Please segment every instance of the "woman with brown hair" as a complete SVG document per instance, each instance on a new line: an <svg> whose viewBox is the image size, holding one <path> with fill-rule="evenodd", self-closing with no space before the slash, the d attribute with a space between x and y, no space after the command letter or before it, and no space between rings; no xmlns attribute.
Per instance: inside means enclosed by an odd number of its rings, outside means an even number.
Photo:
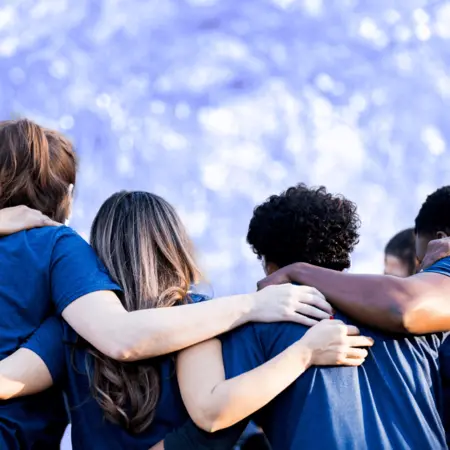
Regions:
<svg viewBox="0 0 450 450"><path fill-rule="evenodd" d="M109 275L91 247L69 227L45 227L16 233L0 238L0 359L5 359L5 369L1 385L9 390L8 396L32 394L58 379L62 365L53 359L51 349L45 345L54 329L53 315L61 316L88 347L96 367L92 384L95 393L107 416L136 432L146 427L150 419L142 417L139 412L145 403L147 412L154 409L156 396L150 395L154 386L155 371L143 369L135 362L174 352L227 331L248 321L274 321L283 320L303 323L307 319L302 312L319 319L328 316L321 309L330 310L329 306L317 291L297 286L283 286L271 288L253 294L239 295L198 304L169 308L173 304L186 302L189 283L196 281L197 269L191 258L184 260L181 270L170 254L159 254L158 265L153 257L144 265L138 265L132 254L137 250L125 235L122 240L129 248L130 259L121 259L123 265L110 275L119 280L126 272L144 280L138 285L123 285L123 290ZM0 122L0 209L21 205L36 209L53 220L64 223L70 215L73 187L76 180L76 158L71 144L63 135L24 120ZM66 420L60 390L51 389L41 394L0 402L0 448L17 449L39 448L56 449ZM109 258L113 261L126 251L113 245L99 235L93 239L93 246L111 244ZM33 385L10 382L30 373L44 361L45 370L32 373L33 382L43 381L37 390ZM130 379L136 380L132 387L142 384L152 388L145 391L147 397L131 396ZM172 250L181 243L176 236L162 234L159 238ZM28 362L19 366L19 372L9 376L10 367L6 359L13 363L24 355ZM175 267L174 278L166 278L165 265ZM132 372L131 378L123 377L123 369ZM38 329L35 340L26 341ZM14 219L9 230L17 231ZM156 275L161 285L153 285ZM159 209L156 218L165 212ZM40 217L37 224L45 225ZM101 233L109 234L106 227ZM120 221L113 226L122 227Z"/></svg>
<svg viewBox="0 0 450 450"><path fill-rule="evenodd" d="M72 423L72 441L74 449L102 449L127 448L146 449L162 440L169 432L185 423L189 417L183 404L176 379L174 354L131 363L117 361L99 351L79 337L70 326L50 318L27 344L27 349L39 354L52 352L53 365L59 367L53 371L55 382L62 386L67 395ZM150 308L166 308L177 306L173 311L182 309L182 305L204 299L189 294L189 288L200 276L194 259L192 246L185 229L173 208L163 199L147 192L120 192L112 196L102 205L92 225L91 244L113 279L123 290L119 298L126 311L138 311ZM326 321L314 327L297 344L274 360L290 362L294 356L299 362L295 364L299 377L310 364L330 365L336 363L343 346L349 346L350 339L342 334L342 324ZM21 383L24 388L21 393L39 391L45 376L45 361L32 361L19 351L0 363L0 373ZM283 389L274 377L268 380L262 367L246 374L246 383L256 392L267 390L273 397ZM230 438L214 434L204 448L214 448ZM248 405L238 405L243 411L256 410L263 406L255 395ZM221 386L221 392L238 389L240 380L239 377ZM35 375L22 376L17 374L17 367L27 366ZM173 332L180 335L186 331L181 327ZM351 334L357 334L355 327L348 329ZM47 376L46 386L52 383L51 377ZM169 450L176 444L165 443ZM5 395L3 387L0 391L0 398ZM202 305L215 305L213 300ZM362 359L352 364L362 364Z"/></svg>

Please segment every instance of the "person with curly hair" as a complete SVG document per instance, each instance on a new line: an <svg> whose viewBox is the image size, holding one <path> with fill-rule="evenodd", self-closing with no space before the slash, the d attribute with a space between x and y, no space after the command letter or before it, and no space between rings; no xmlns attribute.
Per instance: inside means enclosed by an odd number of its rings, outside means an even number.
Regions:
<svg viewBox="0 0 450 450"><path fill-rule="evenodd" d="M279 365L276 369L285 376L280 382L290 386L251 417L264 430L273 450L318 449L356 449L361 450L398 449L447 449L438 403L441 399L438 352L445 338L444 334L404 337L380 332L358 325L364 335L372 337L375 343L369 350L366 360L361 367L311 367L299 378L292 376L292 369L298 362L294 356L290 364ZM329 273L338 274L350 267L350 255L358 241L360 223L355 204L342 196L329 193L324 187L312 188L300 184L274 196L255 208L246 240L263 263L265 272L269 274L295 263L317 264ZM202 343L183 351L178 358L178 378L184 402L190 415L199 427L209 431L216 431L231 425L241 419L224 413L224 408L218 413L217 405L237 401L238 397L224 397L214 388L220 381L244 374L276 357L304 335L308 328L303 325L284 323L248 324L215 340ZM366 351L355 349L342 356L348 359L361 358ZM344 314L336 311L335 318L347 324L354 323ZM252 392L261 401L266 392ZM307 315L308 306L305 304L303 313Z"/></svg>
<svg viewBox="0 0 450 450"><path fill-rule="evenodd" d="M422 271L414 276L403 278L382 275L370 275L341 273L301 262L289 265L261 280L258 284L259 288L274 284L294 282L315 287L321 291L333 305L354 319L389 332L418 335L428 333L448 332L450 326L450 186L444 186L429 195L421 207L415 221L415 241L416 255ZM447 442L450 446L450 342L448 338L440 350L444 393L444 422L447 433Z"/></svg>
<svg viewBox="0 0 450 450"><path fill-rule="evenodd" d="M350 267L350 256L359 240L359 231L360 223L356 205L343 197L333 195L327 192L325 187L311 189L302 183L297 186L292 187L280 195L273 195L265 202L255 208L248 230L247 241L256 255L264 262L265 270L270 273L300 260L331 269L341 271Z"/></svg>
<svg viewBox="0 0 450 450"><path fill-rule="evenodd" d="M415 248L415 234L413 228L409 228L398 233L390 239L385 248L384 270L384 274L401 277L407 277L416 273L417 265L417 260Z"/></svg>

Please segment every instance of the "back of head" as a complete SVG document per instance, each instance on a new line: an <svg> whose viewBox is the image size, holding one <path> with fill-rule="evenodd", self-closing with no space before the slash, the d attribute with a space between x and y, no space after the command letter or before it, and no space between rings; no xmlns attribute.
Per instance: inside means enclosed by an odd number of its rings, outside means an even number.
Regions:
<svg viewBox="0 0 450 450"><path fill-rule="evenodd" d="M420 210L415 220L416 248L416 253L419 263L421 263L426 253L428 244L430 240L450 236L450 186L445 186L438 189L433 193L427 197Z"/></svg>
<svg viewBox="0 0 450 450"><path fill-rule="evenodd" d="M385 247L385 256L392 256L398 259L401 263L406 277L414 274L416 270L416 261L415 242L414 229L410 228L402 231L393 236Z"/></svg>
<svg viewBox="0 0 450 450"><path fill-rule="evenodd" d="M420 235L425 235L435 239L437 232L442 232L449 236L450 236L450 186L445 186L438 189L433 193L427 197L426 201L423 204L415 220L415 232Z"/></svg>
<svg viewBox="0 0 450 450"><path fill-rule="evenodd" d="M69 186L75 184L76 178L76 157L71 143L62 135L55 131L43 128L26 118L14 121L6 121L0 122L0 209L11 206L25 205L38 210L55 220L62 222L69 216L70 204Z"/></svg>
<svg viewBox="0 0 450 450"><path fill-rule="evenodd" d="M161 197L145 192L118 192L105 201L94 220L91 232L91 243L94 249L108 270L113 280L123 288L122 302L126 310L131 311L143 309L172 306L189 302L188 291L191 284L198 281L199 273L193 254L193 246L182 223L172 206ZM105 412L107 418L133 432L142 432L151 424L159 396L159 380L158 371L152 360L136 363L121 363L110 359L93 349L91 351L95 358L95 366L92 384L94 395Z"/></svg>
<svg viewBox="0 0 450 450"><path fill-rule="evenodd" d="M249 227L247 240L259 258L264 258L266 263L271 263L280 268L295 262L304 262L336 270L344 270L350 266L350 255L358 241L360 221L356 211L356 205L342 196L329 194L325 187L309 188L302 183L278 195L271 196L267 201L255 208Z"/></svg>

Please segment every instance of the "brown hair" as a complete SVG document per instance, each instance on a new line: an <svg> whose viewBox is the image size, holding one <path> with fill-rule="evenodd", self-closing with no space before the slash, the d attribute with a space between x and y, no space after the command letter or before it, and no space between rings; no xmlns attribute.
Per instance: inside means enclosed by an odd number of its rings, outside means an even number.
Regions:
<svg viewBox="0 0 450 450"><path fill-rule="evenodd" d="M105 265L114 281L122 287L123 291L121 301L127 311L172 306L189 302L188 290L191 284L199 280L199 272L193 256L193 246L182 223L172 206L159 196L144 192L118 192L105 201L94 220L91 231L91 245ZM94 368L91 378L91 387L95 398L104 411L106 418L134 433L142 432L152 423L160 392L160 384L157 360L153 359L135 362L119 362L107 357L91 347L89 352L94 358Z"/></svg>
<svg viewBox="0 0 450 450"><path fill-rule="evenodd" d="M61 134L55 131L44 128L27 119L0 122L0 209L11 206L24 205L38 210L55 220L62 222L69 216L70 204L68 190L70 185L75 184L77 167L75 154L71 143Z"/></svg>

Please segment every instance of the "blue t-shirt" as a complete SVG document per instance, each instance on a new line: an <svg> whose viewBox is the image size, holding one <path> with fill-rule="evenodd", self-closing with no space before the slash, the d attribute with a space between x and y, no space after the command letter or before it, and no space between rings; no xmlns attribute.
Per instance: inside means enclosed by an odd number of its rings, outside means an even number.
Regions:
<svg viewBox="0 0 450 450"><path fill-rule="evenodd" d="M0 359L7 357L20 347L27 347L26 342L48 317L54 314L59 314L72 302L82 296L95 291L104 290L119 290L118 286L113 283L91 248L77 233L66 227L46 227L17 233L0 238ZM60 441L67 423L67 416L61 390L57 386L40 394L22 398L0 402L0 448L9 450L22 449L59 449ZM34 350L48 365L53 377L57 376L59 369L46 353L46 349L35 348ZM44 329L40 338L38 333L37 338L46 341Z"/></svg>
<svg viewBox="0 0 450 450"><path fill-rule="evenodd" d="M443 393L444 411L443 415L444 427L446 431L447 440L447 444L450 448L450 337L444 343L440 350L441 373ZM450 276L450 256L439 261L424 271L424 272L437 273L443 275Z"/></svg>
<svg viewBox="0 0 450 450"><path fill-rule="evenodd" d="M311 367L287 389L264 408L254 415L254 419L264 430L274 450L312 449L317 450L389 450L437 450L446 448L445 435L442 423L443 403L440 370L439 351L447 346L442 346L448 334L440 333L431 335L402 337L387 334L356 324L364 335L374 338L375 344L370 350L365 363L359 368ZM222 337L223 356L227 379L253 369L276 356L303 336L308 329L300 325L288 323L249 324ZM353 322L339 312L335 317L349 324Z"/></svg>
<svg viewBox="0 0 450 450"><path fill-rule="evenodd" d="M154 364L158 369L160 377L160 395L153 422L146 431L135 435L128 432L123 428L106 420L102 409L92 395L90 387L88 373L93 367L93 360L73 329L65 322L54 317L45 322L41 328L30 340L25 346L40 355L52 373L54 380L61 384L66 394L72 426L72 442L73 450L112 450L116 449L147 450L155 444L164 439L166 435L184 424L190 418L183 404L177 381L175 370L175 359L174 354L152 359ZM201 301L202 297L195 295L190 295L193 302Z"/></svg>

